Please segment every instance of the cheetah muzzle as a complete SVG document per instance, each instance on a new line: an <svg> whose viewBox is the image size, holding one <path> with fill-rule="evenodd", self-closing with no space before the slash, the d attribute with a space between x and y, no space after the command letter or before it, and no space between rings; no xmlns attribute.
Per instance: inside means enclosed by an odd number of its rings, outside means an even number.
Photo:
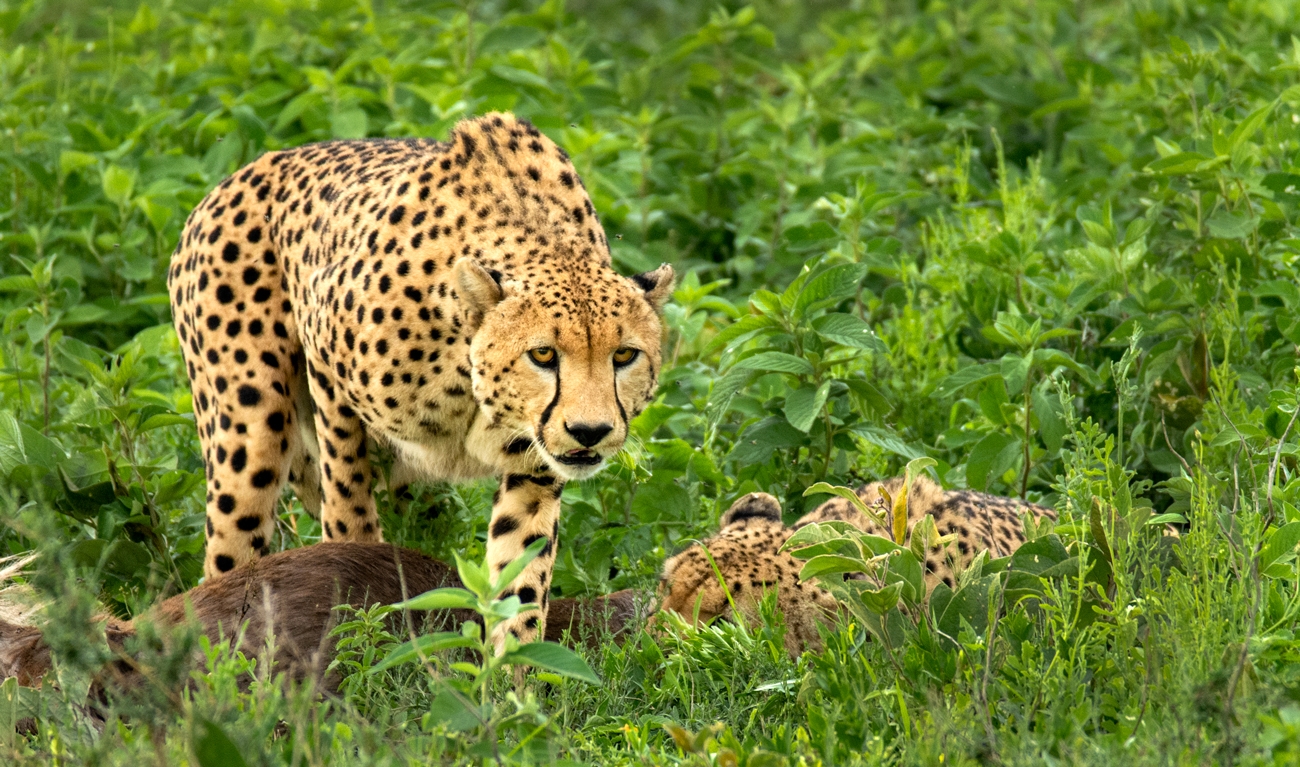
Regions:
<svg viewBox="0 0 1300 767"><path fill-rule="evenodd" d="M222 182L192 211L173 257L168 277L174 320L184 353L207 474L206 575L216 576L269 552L276 503L286 481L309 511L319 514L325 541L381 541L373 493L377 478L368 453L378 443L396 457L389 485L396 489L414 479L461 480L498 476L486 552L494 574L539 539L543 551L517 580L520 601L539 605L505 627L523 642L538 637L547 604L564 483L593 476L623 446L629 423L654 396L661 361L659 313L673 291L674 273L669 265L631 278L617 275L593 205L565 152L527 122L501 113L459 123L448 143L422 139L325 142L266 154Z"/></svg>

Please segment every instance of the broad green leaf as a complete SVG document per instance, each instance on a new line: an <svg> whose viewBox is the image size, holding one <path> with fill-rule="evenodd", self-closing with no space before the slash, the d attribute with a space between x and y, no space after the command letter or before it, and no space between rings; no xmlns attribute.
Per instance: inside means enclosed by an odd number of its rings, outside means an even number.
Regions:
<svg viewBox="0 0 1300 767"><path fill-rule="evenodd" d="M411 598L405 601L397 603L393 606L403 609L423 611L455 609L474 609L478 603L474 594L462 588L439 588Z"/></svg>
<svg viewBox="0 0 1300 767"><path fill-rule="evenodd" d="M811 375L814 371L812 365L805 359L783 352L763 352L746 358L733 365L733 369L740 369L797 374L802 375Z"/></svg>
<svg viewBox="0 0 1300 767"><path fill-rule="evenodd" d="M462 558L458 553L454 553L454 557L460 579L466 589L480 599L487 599L491 597L493 585L490 580L486 564L480 565L472 561Z"/></svg>
<svg viewBox="0 0 1300 767"><path fill-rule="evenodd" d="M1069 559L1069 553L1057 535L1051 534L1023 544L1011 555L1010 569L1039 575Z"/></svg>
<svg viewBox="0 0 1300 767"><path fill-rule="evenodd" d="M883 615L898 606L899 599L905 584L900 580L878 590L864 590L859 595L859 599L868 610L878 615Z"/></svg>
<svg viewBox="0 0 1300 767"><path fill-rule="evenodd" d="M1064 352L1056 349L1046 348L1034 349L1033 357L1034 364L1039 366L1043 372L1049 373L1059 367L1065 367L1081 376L1088 384L1096 388L1101 385L1100 379L1094 370L1081 364Z"/></svg>
<svg viewBox="0 0 1300 767"><path fill-rule="evenodd" d="M59 165L59 170L65 176L83 168L92 167L98 164L98 160L94 155L83 152L72 150L64 150L60 152Z"/></svg>
<svg viewBox="0 0 1300 767"><path fill-rule="evenodd" d="M234 743L219 725L203 717L196 717L193 746L196 759L201 767L246 767L247 763Z"/></svg>
<svg viewBox="0 0 1300 767"><path fill-rule="evenodd" d="M804 386L787 395L784 412L789 423L795 428L804 433L808 432L824 407L830 387L830 382L825 382L820 387Z"/></svg>
<svg viewBox="0 0 1300 767"><path fill-rule="evenodd" d="M879 414L889 413L891 406L888 398L875 386L866 380L854 378L855 379L836 379L846 385L862 406Z"/></svg>
<svg viewBox="0 0 1300 767"><path fill-rule="evenodd" d="M745 369L732 369L719 378L715 379L710 390L708 402L705 409L705 415L711 424L717 424L726 413L735 396L757 375L756 371Z"/></svg>
<svg viewBox="0 0 1300 767"><path fill-rule="evenodd" d="M120 206L129 202L134 185L134 177L130 172L115 164L107 167L103 173L102 186L105 196L114 203Z"/></svg>
<svg viewBox="0 0 1300 767"><path fill-rule="evenodd" d="M151 416L142 423L138 429L138 432L144 432L165 426L178 425L194 426L194 420L192 416L167 413L159 413Z"/></svg>
<svg viewBox="0 0 1300 767"><path fill-rule="evenodd" d="M812 307L824 301L835 301L853 296L867 273L867 266L863 264L842 264L825 270L807 281L794 304L794 315L801 318Z"/></svg>
<svg viewBox="0 0 1300 767"><path fill-rule="evenodd" d="M851 432L865 441L893 454L909 459L925 456L925 451L918 446L905 442L901 437L891 430L872 426L859 422L849 427Z"/></svg>
<svg viewBox="0 0 1300 767"><path fill-rule="evenodd" d="M14 275L0 278L0 292L18 292L22 291L35 292L39 292L40 288L36 280L29 276L25 275Z"/></svg>
<svg viewBox="0 0 1300 767"><path fill-rule="evenodd" d="M856 537L862 533L860 529L846 522L831 520L832 521L810 523L799 528L791 535L781 547L782 551L801 551L813 546L818 546L830 542L841 541ZM819 490L815 492L807 492L806 495L817 494L823 491Z"/></svg>
<svg viewBox="0 0 1300 767"><path fill-rule="evenodd" d="M818 577L848 573L860 573L868 571L868 565L864 560L843 556L826 554L815 556L807 560L799 574L800 581L808 581Z"/></svg>
<svg viewBox="0 0 1300 767"><path fill-rule="evenodd" d="M1020 441L1004 434L997 432L988 435L979 441L972 450L967 462L966 473L968 483L973 489L986 490L990 482L1011 467L1021 447Z"/></svg>
<svg viewBox="0 0 1300 767"><path fill-rule="evenodd" d="M1205 222L1207 228L1214 237L1226 239L1242 239L1254 232L1259 222L1259 217L1243 213L1231 213L1221 209L1214 212Z"/></svg>
<svg viewBox="0 0 1300 767"><path fill-rule="evenodd" d="M738 461L744 464L766 461L775 450L795 447L806 444L808 436L792 427L784 417L776 416L764 420L747 428L737 440L728 455L727 460Z"/></svg>
<svg viewBox="0 0 1300 767"><path fill-rule="evenodd" d="M465 732L474 729L487 719L484 712L477 711L474 703L462 695L458 695L449 689L442 689L427 706L427 714L432 721L442 725L451 732Z"/></svg>
<svg viewBox="0 0 1300 767"><path fill-rule="evenodd" d="M985 363L964 366L939 382L931 396L938 398L944 398L956 393L969 385L1001 375L1001 363Z"/></svg>
<svg viewBox="0 0 1300 767"><path fill-rule="evenodd" d="M505 654L502 659L506 663L531 666L544 669L564 676L593 684L600 684L600 679L582 657L565 647L551 642L534 642L518 647L515 651Z"/></svg>
<svg viewBox="0 0 1300 767"><path fill-rule="evenodd" d="M1041 385L1034 389L1032 396L1033 411L1038 420L1038 434L1047 448L1052 451L1060 450L1063 444L1066 433L1066 428L1061 412L1061 406L1059 400L1049 386Z"/></svg>
<svg viewBox="0 0 1300 767"><path fill-rule="evenodd" d="M1238 124L1228 139L1229 152L1251 138L1254 134L1264 123L1278 103L1278 99L1268 104L1255 110Z"/></svg>
<svg viewBox="0 0 1300 767"><path fill-rule="evenodd" d="M709 343L705 350L705 354L712 354L729 346L734 341L738 342L745 339L748 335L756 333L764 329L770 329L779 327L776 321L769 317L761 314L748 314L720 331Z"/></svg>
<svg viewBox="0 0 1300 767"><path fill-rule="evenodd" d="M822 494L830 494L850 501L852 505L883 529L888 528L883 517L864 502L851 487L835 486L825 482L818 482L805 489L803 496Z"/></svg>
<svg viewBox="0 0 1300 767"><path fill-rule="evenodd" d="M851 314L839 313L830 313L814 319L811 324L816 332L824 338L839 344L886 354L888 349L866 322Z"/></svg>
<svg viewBox="0 0 1300 767"><path fill-rule="evenodd" d="M376 664L369 673L377 673L390 668L428 656L433 653L456 648L469 648L476 647L478 643L474 638L465 636L459 632L440 632L432 634L423 635L407 641L391 649L381 662Z"/></svg>
<svg viewBox="0 0 1300 767"><path fill-rule="evenodd" d="M1295 558L1297 546L1300 546L1300 522L1290 522L1275 530L1270 534L1259 556L1259 566L1260 572L1266 570L1275 563L1284 564Z"/></svg>
<svg viewBox="0 0 1300 767"><path fill-rule="evenodd" d="M493 596L499 596L503 590L509 587L519 575L540 553L548 542L543 536L531 544L504 568L498 575L493 590Z"/></svg>

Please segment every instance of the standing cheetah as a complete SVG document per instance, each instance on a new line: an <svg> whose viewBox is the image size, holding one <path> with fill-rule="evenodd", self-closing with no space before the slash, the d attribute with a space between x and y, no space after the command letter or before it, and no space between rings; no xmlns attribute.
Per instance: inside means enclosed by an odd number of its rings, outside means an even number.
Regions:
<svg viewBox="0 0 1300 767"><path fill-rule="evenodd" d="M425 139L334 141L266 154L221 183L192 211L172 260L168 279L175 324L184 352L207 474L206 575L216 576L267 552L275 504L286 480L307 508L320 514L326 541L380 541L367 441L388 445L394 453L393 487L415 478L462 480L495 475L502 479L492 509L487 552L494 575L536 539L548 542L516 583L521 601L542 606L503 627L525 642L540 636L552 569L563 484L594 475L625 442L629 422L654 395L661 361L659 312L674 288L670 265L628 279L613 272L607 241L592 204L566 153L526 121L504 113L461 122L447 144Z"/></svg>
<svg viewBox="0 0 1300 767"><path fill-rule="evenodd" d="M738 499L722 516L718 534L677 554L665 563L659 589L662 607L702 623L731 613L731 604L719 581L719 573L725 581L732 600L748 621L758 621L758 607L765 591L774 588L787 625L786 646L792 654L821 644L816 625L837 609L837 603L828 591L815 584L798 581L803 563L780 549L797 529L814 522L845 521L872 535L891 536L844 498L832 498L798 520L792 527L784 525L779 501L767 493L752 493ZM983 549L994 557L1009 556L1025 541L1020 515L1027 512L1037 519L1057 517L1052 509L1014 499L970 491L945 491L923 474L914 479L908 502L908 529L927 514L933 517L940 534L957 534L951 549L931 551L924 564L927 593L940 583L954 586L955 565L965 566ZM905 479L898 477L862 486L856 493L869 506L884 510L882 487L892 498L899 495ZM718 569L703 555L706 548Z"/></svg>

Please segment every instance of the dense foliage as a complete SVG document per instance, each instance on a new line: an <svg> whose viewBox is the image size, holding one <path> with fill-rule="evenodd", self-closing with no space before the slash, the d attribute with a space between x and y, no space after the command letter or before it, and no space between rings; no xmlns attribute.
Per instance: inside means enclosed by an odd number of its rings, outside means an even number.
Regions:
<svg viewBox="0 0 1300 767"><path fill-rule="evenodd" d="M1300 220L1300 8L1283 0L907 1L692 3L283 0L279 3L0 1L0 544L7 554L41 551L27 578L47 601L62 690L0 700L0 719L39 711L35 735L0 731L0 753L31 761L290 764L572 760L597 764L1100 763L1292 763L1300 753L1297 428ZM601 684L559 679L517 698L502 679L492 699L511 726L487 731L439 716L438 682L420 669L375 666L393 644L375 613L347 624L344 695L324 702L266 677L241 692L244 657L204 646L211 673L178 695L177 663L157 659L158 689L113 704L126 717L96 729L74 703L102 649L85 627L98 603L124 615L194 584L202 569L203 471L165 290L165 268L188 210L225 175L263 151L341 136L444 136L459 117L513 109L565 146L583 176L625 274L671 261L682 276L672 304L660 398L634 423L635 443L600 478L567 488L555 590L564 596L652 585L659 562L683 541L708 535L732 498L758 488L782 497L789 520L828 495L804 490L891 475L918 457L942 484L1021 496L1058 508L1060 525L1030 531L1034 556L972 568L957 591L927 607L883 582L828 638L824 652L788 659L776 615L759 631L731 625L645 634L587 655ZM404 514L380 499L387 538L444 557L480 558L493 484L427 487ZM318 542L320 529L286 494L277 546Z"/></svg>

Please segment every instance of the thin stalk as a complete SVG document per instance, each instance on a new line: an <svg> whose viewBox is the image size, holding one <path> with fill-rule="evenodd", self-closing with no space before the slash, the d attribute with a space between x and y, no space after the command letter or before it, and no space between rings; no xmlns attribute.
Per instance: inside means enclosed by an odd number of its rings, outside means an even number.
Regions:
<svg viewBox="0 0 1300 767"><path fill-rule="evenodd" d="M1030 376L1026 374L1026 379L1023 394L1025 408L1023 446L1023 469L1020 496L1022 500L1026 499L1028 482L1031 466L1030 431L1031 425Z"/></svg>

